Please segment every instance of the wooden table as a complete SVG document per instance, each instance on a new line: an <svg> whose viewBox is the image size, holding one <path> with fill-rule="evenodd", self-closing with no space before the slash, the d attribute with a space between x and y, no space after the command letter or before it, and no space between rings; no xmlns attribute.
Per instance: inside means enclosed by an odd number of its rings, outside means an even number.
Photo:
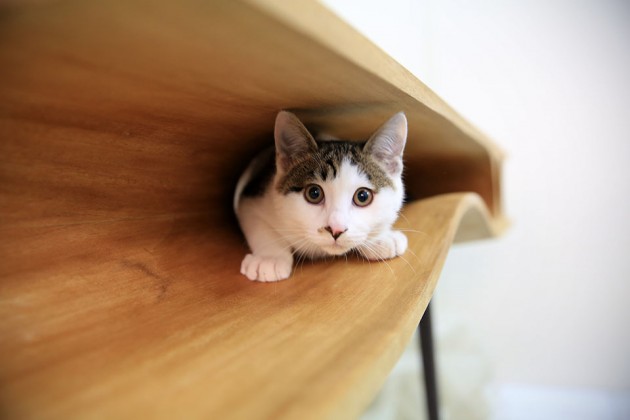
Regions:
<svg viewBox="0 0 630 420"><path fill-rule="evenodd" d="M501 152L413 76L315 1L278 2L264 0L244 2L62 0L8 3L0 7L0 329L0 411L5 418L352 418L370 402L409 340L433 292L444 259L453 240L468 240L494 236L504 228L500 194ZM291 109L310 125L342 137L362 139L396 111L405 110L410 126L405 178L412 201L405 208L398 227L407 230L410 246L405 256L385 263L368 263L353 258L301 263L290 281L268 284L250 282L237 272L246 246L229 208L235 181L250 157L270 142L274 116L281 109Z"/></svg>

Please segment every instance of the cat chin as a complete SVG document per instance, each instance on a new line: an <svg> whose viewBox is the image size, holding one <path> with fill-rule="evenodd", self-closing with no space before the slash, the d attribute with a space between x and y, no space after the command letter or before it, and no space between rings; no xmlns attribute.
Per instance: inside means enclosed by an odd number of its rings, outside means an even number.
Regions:
<svg viewBox="0 0 630 420"><path fill-rule="evenodd" d="M334 256L338 256L343 255L349 252L351 248L336 244L334 245L320 247L325 254Z"/></svg>

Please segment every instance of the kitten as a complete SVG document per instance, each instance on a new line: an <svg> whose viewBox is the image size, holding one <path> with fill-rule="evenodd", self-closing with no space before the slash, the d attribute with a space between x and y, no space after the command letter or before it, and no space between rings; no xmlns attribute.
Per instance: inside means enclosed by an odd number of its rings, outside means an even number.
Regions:
<svg viewBox="0 0 630 420"><path fill-rule="evenodd" d="M396 257L404 253L407 247L407 239L403 233L392 229L403 202L404 190L401 176L403 168L402 156L407 134L407 120L402 112L394 115L364 143L335 140L316 140L294 114L282 110L276 117L274 134L276 146L265 151L252 161L239 180L234 197L234 209L252 253L246 255L241 264L241 271L248 279L269 282L288 278L292 270L294 254L309 258L342 255L354 250L368 260L382 260Z"/></svg>

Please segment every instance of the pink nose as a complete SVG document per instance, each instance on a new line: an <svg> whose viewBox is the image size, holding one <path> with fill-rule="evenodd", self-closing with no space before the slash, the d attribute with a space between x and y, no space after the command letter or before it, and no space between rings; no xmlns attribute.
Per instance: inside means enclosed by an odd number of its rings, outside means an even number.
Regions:
<svg viewBox="0 0 630 420"><path fill-rule="evenodd" d="M324 228L326 229L325 230L329 232L334 239L337 240L341 235L347 231L347 229L333 228L329 226L328 226Z"/></svg>

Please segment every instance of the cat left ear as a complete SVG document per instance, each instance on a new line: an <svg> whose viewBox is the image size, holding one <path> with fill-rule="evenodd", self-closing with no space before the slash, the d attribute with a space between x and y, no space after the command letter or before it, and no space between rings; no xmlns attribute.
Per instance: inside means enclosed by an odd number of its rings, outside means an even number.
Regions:
<svg viewBox="0 0 630 420"><path fill-rule="evenodd" d="M399 112L393 116L373 134L364 146L364 150L368 152L387 172L390 176L399 176L402 172L402 156L406 142L407 136L407 120L404 112Z"/></svg>
<svg viewBox="0 0 630 420"><path fill-rule="evenodd" d="M276 149L276 153L281 169L285 170L289 168L296 158L303 154L315 152L318 148L315 140L299 119L292 113L285 111L280 111L276 117L274 133Z"/></svg>

